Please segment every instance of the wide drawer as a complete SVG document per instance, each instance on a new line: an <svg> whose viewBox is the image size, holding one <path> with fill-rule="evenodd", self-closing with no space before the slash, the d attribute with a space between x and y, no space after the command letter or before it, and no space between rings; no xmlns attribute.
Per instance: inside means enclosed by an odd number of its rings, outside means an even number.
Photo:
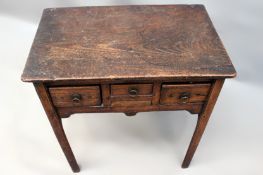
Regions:
<svg viewBox="0 0 263 175"><path fill-rule="evenodd" d="M202 103L206 100L210 90L211 84L207 83L208 84L163 84L162 87L160 100L160 104L167 105L179 104L196 103Z"/></svg>
<svg viewBox="0 0 263 175"><path fill-rule="evenodd" d="M49 90L53 103L56 107L65 107L84 106L97 106L101 104L100 87L98 86L80 86L76 87L53 87L49 88Z"/></svg>

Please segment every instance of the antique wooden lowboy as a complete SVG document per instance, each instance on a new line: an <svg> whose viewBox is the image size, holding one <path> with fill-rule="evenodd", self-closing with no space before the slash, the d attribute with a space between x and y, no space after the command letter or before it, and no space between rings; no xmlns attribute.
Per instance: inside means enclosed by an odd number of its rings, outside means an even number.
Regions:
<svg viewBox="0 0 263 175"><path fill-rule="evenodd" d="M196 128L184 160L181 167L188 167L203 133L225 79L235 77L236 72L203 5L145 5L142 6L79 7L71 8L50 8L44 10L27 62L22 77L23 81L33 83L35 87L56 136L73 171L77 172L80 170L70 147L62 126L62 119L76 113L122 112L129 116L134 115L138 112L175 110L186 110L193 114L199 114Z"/></svg>

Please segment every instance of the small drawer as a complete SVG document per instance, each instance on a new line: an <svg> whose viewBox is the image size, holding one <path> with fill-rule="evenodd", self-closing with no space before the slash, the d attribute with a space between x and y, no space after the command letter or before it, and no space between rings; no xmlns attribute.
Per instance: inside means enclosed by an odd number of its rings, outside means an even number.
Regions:
<svg viewBox="0 0 263 175"><path fill-rule="evenodd" d="M206 100L210 90L211 84L163 84L162 87L160 100L160 104L167 105L179 104L196 103L202 103Z"/></svg>
<svg viewBox="0 0 263 175"><path fill-rule="evenodd" d="M65 107L84 106L97 106L101 105L100 87L98 86L80 86L76 87L53 87L49 88L49 90L53 103L56 107Z"/></svg>
<svg viewBox="0 0 263 175"><path fill-rule="evenodd" d="M152 95L153 85L151 84L117 84L115 85L111 85L111 96L127 96L134 97L142 95Z"/></svg>
<svg viewBox="0 0 263 175"><path fill-rule="evenodd" d="M124 107L143 106L147 106L151 105L152 100L153 86L152 84L117 84L115 85L111 85L111 106L114 107Z"/></svg>

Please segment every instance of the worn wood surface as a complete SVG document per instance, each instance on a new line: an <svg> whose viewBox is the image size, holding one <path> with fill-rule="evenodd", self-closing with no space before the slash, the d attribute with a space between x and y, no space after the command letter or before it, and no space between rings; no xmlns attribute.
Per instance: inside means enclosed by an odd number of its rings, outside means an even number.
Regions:
<svg viewBox="0 0 263 175"><path fill-rule="evenodd" d="M203 5L151 5L149 6L128 6L94 7L56 8L45 9L22 76L23 81L31 82L37 81L80 80L149 79L182 78L219 78L234 77L236 73L234 68L219 38Z"/></svg>

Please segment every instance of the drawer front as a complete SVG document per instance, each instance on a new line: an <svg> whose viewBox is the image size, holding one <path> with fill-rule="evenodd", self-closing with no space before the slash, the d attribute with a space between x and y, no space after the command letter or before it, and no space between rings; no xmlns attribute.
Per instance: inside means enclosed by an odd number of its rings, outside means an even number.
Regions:
<svg viewBox="0 0 263 175"><path fill-rule="evenodd" d="M153 85L151 84L120 84L116 85L111 85L111 105L112 107L133 106L146 106L151 105L153 89Z"/></svg>
<svg viewBox="0 0 263 175"><path fill-rule="evenodd" d="M111 96L129 96L131 97L141 95L152 95L152 93L153 85L151 84L121 84L116 85L111 85Z"/></svg>
<svg viewBox="0 0 263 175"><path fill-rule="evenodd" d="M81 86L77 87L55 87L49 88L49 90L53 103L56 107L65 107L84 106L97 106L101 105L100 87L98 86Z"/></svg>
<svg viewBox="0 0 263 175"><path fill-rule="evenodd" d="M151 105L151 100L137 101L123 101L113 100L111 104L112 107L123 107L127 106L128 108L128 106L135 107L143 106L147 106Z"/></svg>
<svg viewBox="0 0 263 175"><path fill-rule="evenodd" d="M179 104L196 103L203 103L207 98L211 85L212 84L176 84L178 85L172 84L163 84L162 87L160 100L160 104L167 105Z"/></svg>

